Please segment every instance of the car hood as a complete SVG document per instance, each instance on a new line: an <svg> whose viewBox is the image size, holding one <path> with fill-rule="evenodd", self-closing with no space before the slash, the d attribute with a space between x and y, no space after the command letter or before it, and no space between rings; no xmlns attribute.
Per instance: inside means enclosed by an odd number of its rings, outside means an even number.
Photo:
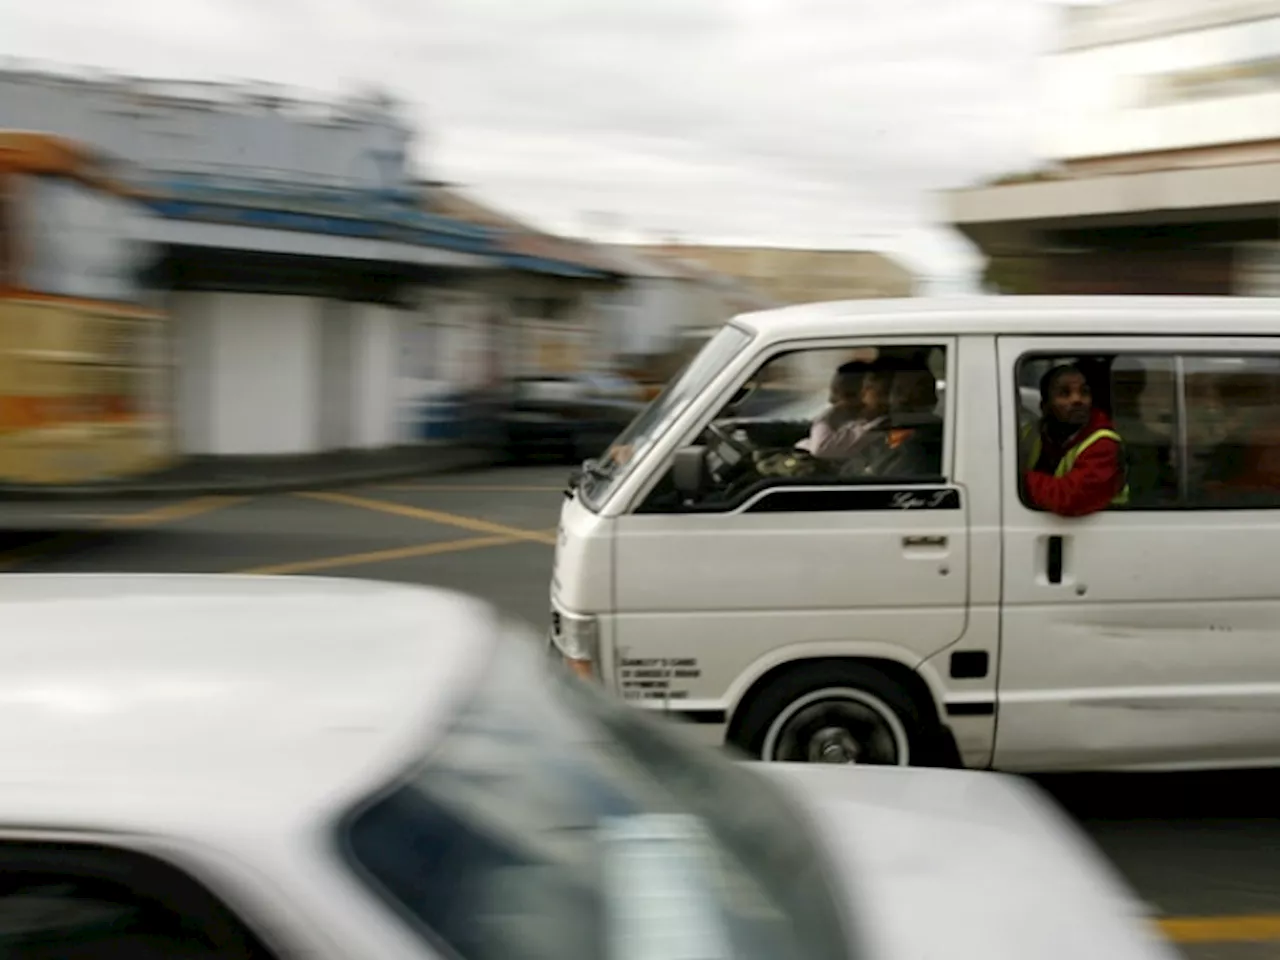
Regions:
<svg viewBox="0 0 1280 960"><path fill-rule="evenodd" d="M768 764L759 768L806 807L851 901L852 925L871 957L907 960L978 958L982 960L1079 960L1084 957L1135 960L1174 960L1179 955L1161 939L1144 906L1085 835L1039 789L1027 781L997 774L939 770Z"/></svg>

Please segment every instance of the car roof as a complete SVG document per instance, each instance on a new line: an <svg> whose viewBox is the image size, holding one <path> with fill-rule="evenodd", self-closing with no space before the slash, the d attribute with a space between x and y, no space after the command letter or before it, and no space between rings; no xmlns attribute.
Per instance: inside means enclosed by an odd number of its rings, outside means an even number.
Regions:
<svg viewBox="0 0 1280 960"><path fill-rule="evenodd" d="M379 787L422 757L479 677L501 629L492 608L469 597L433 589L354 580L200 575L13 575L0 576L0 660L0 829L14 826L200 833L219 822L288 822L313 814L324 816Z"/></svg>
<svg viewBox="0 0 1280 960"><path fill-rule="evenodd" d="M807 304L739 315L733 323L761 334L767 340L819 339L824 337L918 335L1100 335L1239 336L1280 334L1280 298L1112 296L1098 297L977 296L949 298L873 299Z"/></svg>

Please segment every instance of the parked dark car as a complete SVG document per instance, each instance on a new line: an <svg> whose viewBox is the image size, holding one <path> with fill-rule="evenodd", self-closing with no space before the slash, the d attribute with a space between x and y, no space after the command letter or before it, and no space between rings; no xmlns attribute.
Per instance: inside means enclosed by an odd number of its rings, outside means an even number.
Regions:
<svg viewBox="0 0 1280 960"><path fill-rule="evenodd" d="M530 376L515 378L487 396L481 405L491 423L484 433L513 457L521 460L536 453L550 453L575 461L602 455L612 441L646 404L641 386L633 381L608 373L591 372L575 374Z"/></svg>

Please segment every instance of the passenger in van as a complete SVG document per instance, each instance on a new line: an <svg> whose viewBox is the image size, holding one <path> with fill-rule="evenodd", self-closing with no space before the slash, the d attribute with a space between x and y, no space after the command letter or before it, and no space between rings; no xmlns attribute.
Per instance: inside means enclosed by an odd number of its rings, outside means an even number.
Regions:
<svg viewBox="0 0 1280 960"><path fill-rule="evenodd" d="M1218 389L1229 415L1223 418L1225 438L1212 447L1205 459L1199 485L1207 504L1229 503L1234 506L1270 506L1275 503L1280 486L1280 407L1270 395L1270 377L1260 378L1233 376Z"/></svg>
<svg viewBox="0 0 1280 960"><path fill-rule="evenodd" d="M1213 451L1207 462L1200 486L1207 505L1227 504L1238 507L1246 506L1273 507L1280 496L1280 423L1261 424L1239 443L1225 442Z"/></svg>
<svg viewBox="0 0 1280 960"><path fill-rule="evenodd" d="M1146 370L1140 367L1116 365L1111 371L1111 400L1113 428L1123 436L1126 473L1132 501L1143 505L1158 504L1176 495L1177 487L1176 471L1173 464L1171 439L1152 430L1142 412L1142 398L1147 389L1148 379Z"/></svg>
<svg viewBox="0 0 1280 960"><path fill-rule="evenodd" d="M856 450L865 435L883 419L887 406L888 381L873 363L854 361L838 367L830 386L830 407L814 421L809 436L796 445L799 449L825 460L843 460Z"/></svg>
<svg viewBox="0 0 1280 960"><path fill-rule="evenodd" d="M1093 406L1092 391L1084 374L1075 365L1060 365L1046 372L1040 384L1042 418L1024 436L1025 464L1024 483L1028 498L1034 506L1065 517L1085 516L1129 501L1122 440L1105 413Z"/></svg>
<svg viewBox="0 0 1280 960"><path fill-rule="evenodd" d="M875 442L859 463L856 459L842 475L856 474L897 478L934 477L941 473L942 421L936 412L938 401L937 381L932 372L925 366L905 365L894 372L889 397L889 414L884 429L875 434Z"/></svg>
<svg viewBox="0 0 1280 960"><path fill-rule="evenodd" d="M936 378L927 367L916 367L895 374L891 395L890 428L886 435L886 448L890 452L877 471L881 476L904 477L934 477L941 473L943 425L937 411L939 397Z"/></svg>

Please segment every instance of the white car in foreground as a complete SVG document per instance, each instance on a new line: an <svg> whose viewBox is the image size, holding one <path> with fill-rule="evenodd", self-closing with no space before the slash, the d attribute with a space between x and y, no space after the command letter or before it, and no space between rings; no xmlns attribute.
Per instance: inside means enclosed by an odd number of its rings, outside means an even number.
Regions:
<svg viewBox="0 0 1280 960"><path fill-rule="evenodd" d="M623 706L550 664L535 637L500 621L477 600L427 589L355 581L196 576L8 576L0 578L0 955L7 958L174 957L335 960L477 960L885 958L1172 958L1131 895L1084 838L1029 786L997 775L948 771L737 764L687 743L662 722Z"/></svg>

